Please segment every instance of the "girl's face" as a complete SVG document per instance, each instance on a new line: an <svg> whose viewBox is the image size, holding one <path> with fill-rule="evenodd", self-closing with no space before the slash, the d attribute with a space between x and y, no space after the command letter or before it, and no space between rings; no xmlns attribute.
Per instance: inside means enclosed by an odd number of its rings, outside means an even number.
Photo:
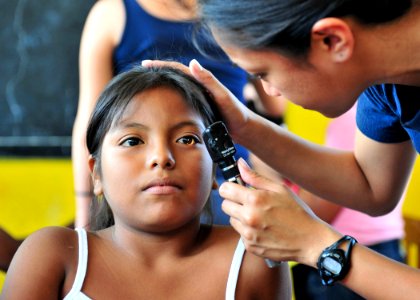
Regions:
<svg viewBox="0 0 420 300"><path fill-rule="evenodd" d="M171 88L159 87L139 93L131 100L119 122L113 125L104 138L101 153L101 174L94 174L95 193L103 193L112 209L116 224L121 223L148 231L161 232L177 228L194 220L199 220L199 216L210 194L214 180L213 171L213 163L202 140L202 133L205 127L201 116L189 107L179 93Z"/></svg>

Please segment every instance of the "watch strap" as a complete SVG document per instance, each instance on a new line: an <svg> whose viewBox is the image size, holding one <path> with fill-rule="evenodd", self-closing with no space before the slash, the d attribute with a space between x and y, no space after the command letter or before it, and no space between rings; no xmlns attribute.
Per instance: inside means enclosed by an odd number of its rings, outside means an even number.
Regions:
<svg viewBox="0 0 420 300"><path fill-rule="evenodd" d="M343 279L347 274L350 268L351 253L354 245L357 243L357 240L351 236L345 235L336 242L330 246L325 249L321 254L318 260L317 265L318 269L321 279L322 284L326 286L334 285L335 282ZM332 256L341 266L341 270L337 273L332 272L327 269L323 266L323 262L327 257L331 258ZM340 245L347 242L348 244L346 250L339 248Z"/></svg>

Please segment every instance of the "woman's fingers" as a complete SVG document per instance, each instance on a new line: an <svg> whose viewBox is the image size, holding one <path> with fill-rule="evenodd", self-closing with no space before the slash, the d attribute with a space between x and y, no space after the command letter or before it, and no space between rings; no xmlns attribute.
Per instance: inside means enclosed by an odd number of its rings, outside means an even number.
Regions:
<svg viewBox="0 0 420 300"><path fill-rule="evenodd" d="M202 67L197 60L194 59L190 61L189 68L190 73L210 91L214 96L219 105L222 105L226 101L231 101L231 99L236 99L234 95L209 71Z"/></svg>
<svg viewBox="0 0 420 300"><path fill-rule="evenodd" d="M183 64L175 61L147 60L142 60L142 66L147 67L170 67L178 69L186 73L191 75L200 82L216 97L225 97L228 95L234 97L234 96L230 94L229 90L221 84L213 74L209 71L203 68L196 59L190 61L189 67Z"/></svg>
<svg viewBox="0 0 420 300"><path fill-rule="evenodd" d="M283 191L284 189L280 182L275 182L263 176L251 169L247 162L241 157L238 161L238 168L240 172L242 178L244 182L256 189L260 189L265 190L276 192Z"/></svg>
<svg viewBox="0 0 420 300"><path fill-rule="evenodd" d="M234 96L212 73L201 66L198 61L194 59L190 62L189 67L191 74L211 92L223 116L225 122L232 136L235 138L242 128L243 128L249 113L251 113L249 109Z"/></svg>

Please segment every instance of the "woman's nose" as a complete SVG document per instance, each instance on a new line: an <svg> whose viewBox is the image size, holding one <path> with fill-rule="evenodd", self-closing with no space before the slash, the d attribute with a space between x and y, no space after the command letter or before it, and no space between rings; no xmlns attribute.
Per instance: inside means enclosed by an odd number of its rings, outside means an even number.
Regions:
<svg viewBox="0 0 420 300"><path fill-rule="evenodd" d="M265 91L267 95L274 97L282 96L279 90L268 82L261 80L261 82Z"/></svg>

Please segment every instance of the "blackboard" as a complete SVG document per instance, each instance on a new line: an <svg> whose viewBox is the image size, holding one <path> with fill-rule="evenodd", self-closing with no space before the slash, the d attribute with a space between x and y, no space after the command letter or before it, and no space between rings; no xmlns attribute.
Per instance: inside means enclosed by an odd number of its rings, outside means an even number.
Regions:
<svg viewBox="0 0 420 300"><path fill-rule="evenodd" d="M0 0L0 156L70 156L72 126L76 113L78 97L78 53L82 29L88 13L95 0Z"/></svg>

